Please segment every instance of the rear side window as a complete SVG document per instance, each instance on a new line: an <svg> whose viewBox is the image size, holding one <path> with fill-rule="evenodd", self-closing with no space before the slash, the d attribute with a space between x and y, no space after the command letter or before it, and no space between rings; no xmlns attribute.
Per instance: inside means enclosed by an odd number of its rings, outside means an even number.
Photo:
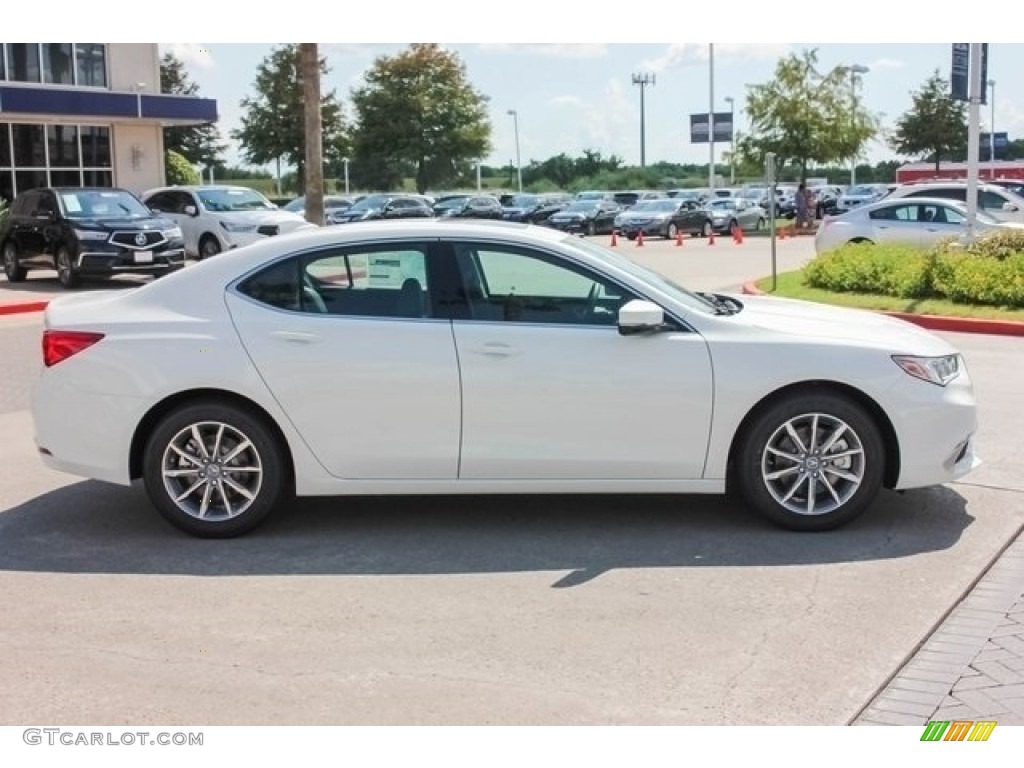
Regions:
<svg viewBox="0 0 1024 768"><path fill-rule="evenodd" d="M966 188L955 187L951 188L945 188L923 189L911 193L905 196L914 198L921 197L933 197L957 200L962 202L966 202Z"/></svg>

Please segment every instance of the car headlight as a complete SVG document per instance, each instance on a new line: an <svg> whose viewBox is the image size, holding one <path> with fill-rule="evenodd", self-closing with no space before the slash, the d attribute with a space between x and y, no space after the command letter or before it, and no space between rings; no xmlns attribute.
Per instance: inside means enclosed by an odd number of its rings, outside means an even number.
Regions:
<svg viewBox="0 0 1024 768"><path fill-rule="evenodd" d="M181 239L183 235L182 231L179 226L162 231L161 233L164 238L168 240L177 239Z"/></svg>
<svg viewBox="0 0 1024 768"><path fill-rule="evenodd" d="M225 221L220 221L221 225L227 232L252 232L256 231L256 225L247 225L234 223Z"/></svg>
<svg viewBox="0 0 1024 768"><path fill-rule="evenodd" d="M924 357L901 355L893 355L892 360L910 375L940 386L945 386L959 375L962 365L959 353L937 357Z"/></svg>
<svg viewBox="0 0 1024 768"><path fill-rule="evenodd" d="M81 241L100 241L107 240L110 234L109 232L96 231L90 230L83 230L75 229L74 232L77 238Z"/></svg>

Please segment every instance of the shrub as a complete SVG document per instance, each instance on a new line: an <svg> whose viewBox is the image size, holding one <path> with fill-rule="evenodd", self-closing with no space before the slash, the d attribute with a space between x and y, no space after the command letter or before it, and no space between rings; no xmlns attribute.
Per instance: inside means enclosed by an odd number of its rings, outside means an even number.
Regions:
<svg viewBox="0 0 1024 768"><path fill-rule="evenodd" d="M1004 256L981 256L970 253L970 249L960 249L960 253L952 250L938 254L933 271L933 290L955 302L963 303L986 304L1015 308L1024 307L1024 250ZM995 251L999 244L984 246Z"/></svg>
<svg viewBox="0 0 1024 768"><path fill-rule="evenodd" d="M815 258L805 269L805 281L809 286L840 292L874 293L904 298L917 298L931 295L931 276L935 255L910 246L858 243L846 245Z"/></svg>
<svg viewBox="0 0 1024 768"><path fill-rule="evenodd" d="M166 150L165 155L165 176L167 185L192 185L201 183L200 175L184 156L172 150Z"/></svg>

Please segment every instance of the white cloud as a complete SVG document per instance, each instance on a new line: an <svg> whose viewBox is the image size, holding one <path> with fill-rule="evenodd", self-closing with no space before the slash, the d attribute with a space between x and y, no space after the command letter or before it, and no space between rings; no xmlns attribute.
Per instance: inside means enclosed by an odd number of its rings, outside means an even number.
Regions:
<svg viewBox="0 0 1024 768"><path fill-rule="evenodd" d="M642 66L647 69L657 72L680 67L700 65L708 62L710 53L708 44L690 43L670 44L662 55L645 61ZM715 43L714 52L716 62L734 60L773 60L787 54L792 47L788 44Z"/></svg>
<svg viewBox="0 0 1024 768"><path fill-rule="evenodd" d="M214 57L215 47L211 44L179 43L160 44L161 54L170 52L190 67L209 70L215 68L215 61Z"/></svg>
<svg viewBox="0 0 1024 768"><path fill-rule="evenodd" d="M584 104L583 100L579 97L574 95L562 95L564 96L559 96L549 99L550 104L558 106L566 105L573 106L583 106Z"/></svg>
<svg viewBox="0 0 1024 768"><path fill-rule="evenodd" d="M571 43L517 44L501 43L487 43L479 45L479 49L486 52L514 53L567 58L599 58L607 55L608 49L607 44L589 43L577 44Z"/></svg>
<svg viewBox="0 0 1024 768"><path fill-rule="evenodd" d="M903 61L886 58L880 58L871 63L868 67L872 70L899 69L904 67L905 65Z"/></svg>
<svg viewBox="0 0 1024 768"><path fill-rule="evenodd" d="M369 55L374 51L375 46L359 43L324 43L319 46L320 53L329 55L348 56Z"/></svg>
<svg viewBox="0 0 1024 768"><path fill-rule="evenodd" d="M1008 131L1012 139L1024 131L1024 110L1015 103L1008 100L1000 100L997 86L995 110L996 132ZM982 107L982 120L988 118L990 107Z"/></svg>

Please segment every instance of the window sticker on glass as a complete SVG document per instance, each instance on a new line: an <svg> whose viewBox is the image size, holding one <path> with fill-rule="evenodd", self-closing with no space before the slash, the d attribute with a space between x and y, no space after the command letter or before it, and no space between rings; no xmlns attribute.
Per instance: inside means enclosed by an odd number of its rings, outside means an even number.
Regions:
<svg viewBox="0 0 1024 768"><path fill-rule="evenodd" d="M72 194L61 195L65 208L68 213L78 213L82 211L81 205L76 195Z"/></svg>

